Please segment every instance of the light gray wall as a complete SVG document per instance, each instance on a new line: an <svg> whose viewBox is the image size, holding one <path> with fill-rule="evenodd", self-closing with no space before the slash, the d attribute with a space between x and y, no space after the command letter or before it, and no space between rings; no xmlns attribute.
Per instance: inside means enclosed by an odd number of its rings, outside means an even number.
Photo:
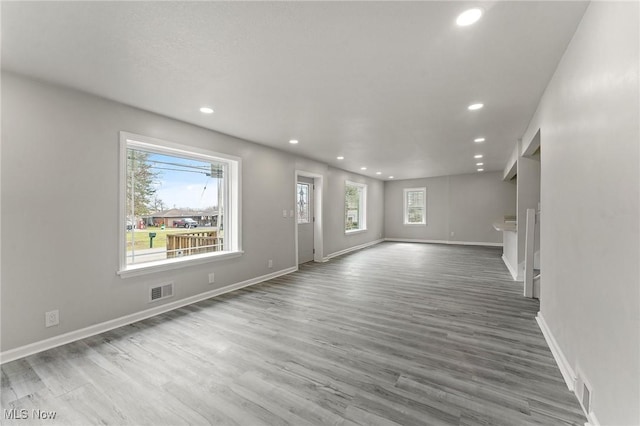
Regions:
<svg viewBox="0 0 640 426"><path fill-rule="evenodd" d="M174 280L176 295L169 302L295 266L294 218L282 218L282 209L294 209L295 169L302 169L322 174L325 180L324 198L343 201L326 204L323 213L326 222L324 254L377 239L382 229L382 182L349 173L350 179L368 183L370 188L369 219L372 231L349 240L335 224L343 219L344 191L341 172L319 163L171 119L75 91L39 82L9 73L2 73L2 144L1 173L2 281L1 314L2 352L11 349L157 306L147 303L148 285ZM246 253L239 258L125 279L118 278L118 189L119 134L121 130L242 157L243 248ZM44 328L44 311L60 309L60 326ZM216 272L216 284L208 285L208 272ZM268 259L273 259L273 270L267 267Z"/></svg>
<svg viewBox="0 0 640 426"><path fill-rule="evenodd" d="M640 309L639 260L640 256L639 197L639 90L639 4L635 2L591 2L545 93L535 115L522 139L529 142L540 128L541 137L541 313L571 367L582 371L592 386L592 408L601 425L640 425Z"/></svg>
<svg viewBox="0 0 640 426"><path fill-rule="evenodd" d="M503 181L501 172L481 173L385 182L385 237L406 239L488 243L502 243L502 233L495 230L492 224L507 215L515 215L516 207L516 186L512 183ZM427 226L403 225L403 188L427 187Z"/></svg>
<svg viewBox="0 0 640 426"><path fill-rule="evenodd" d="M444 177L391 181L385 182L385 219L384 234L386 238L418 239L443 241L448 239L449 231L449 177ZM403 188L420 188L426 186L426 199L427 209L426 226L416 225L404 226Z"/></svg>

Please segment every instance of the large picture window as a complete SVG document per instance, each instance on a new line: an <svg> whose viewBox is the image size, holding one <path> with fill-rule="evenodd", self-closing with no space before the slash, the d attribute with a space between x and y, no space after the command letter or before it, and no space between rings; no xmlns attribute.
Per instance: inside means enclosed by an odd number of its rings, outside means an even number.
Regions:
<svg viewBox="0 0 640 426"><path fill-rule="evenodd" d="M345 181L345 233L366 230L366 201L367 185L348 181Z"/></svg>
<svg viewBox="0 0 640 426"><path fill-rule="evenodd" d="M172 268L189 261L211 260L216 257L221 258L240 253L239 176L240 161L236 158L142 136L121 132L121 196L120 247L121 258L120 273L125 275L129 272Z"/></svg>
<svg viewBox="0 0 640 426"><path fill-rule="evenodd" d="M404 225L426 225L426 188L404 188Z"/></svg>

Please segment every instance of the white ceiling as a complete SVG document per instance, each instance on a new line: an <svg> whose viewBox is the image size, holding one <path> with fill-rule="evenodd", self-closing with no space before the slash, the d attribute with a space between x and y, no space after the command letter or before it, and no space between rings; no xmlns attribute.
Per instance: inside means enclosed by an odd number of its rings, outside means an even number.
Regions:
<svg viewBox="0 0 640 426"><path fill-rule="evenodd" d="M502 170L516 140L522 135L586 7L585 2L389 2L2 2L2 68L68 86L211 129L316 159L340 168L375 177L376 170L400 179L476 172L474 153L484 153L485 170ZM482 20L469 27L456 27L455 20L459 13L476 4L486 9ZM486 106L480 111L467 111L467 105L482 101ZM216 113L204 116L198 109L205 105L214 107ZM472 143L480 135L487 139L481 144ZM299 145L289 145L289 139L300 139Z"/></svg>

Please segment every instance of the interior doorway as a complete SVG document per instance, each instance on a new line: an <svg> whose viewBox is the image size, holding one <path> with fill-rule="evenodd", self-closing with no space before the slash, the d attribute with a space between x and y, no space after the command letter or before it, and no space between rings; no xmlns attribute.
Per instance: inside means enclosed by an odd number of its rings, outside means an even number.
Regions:
<svg viewBox="0 0 640 426"><path fill-rule="evenodd" d="M518 213L523 219L518 218L518 238L524 241L524 293L526 297L540 298L541 286L541 263L540 259L541 249L541 154L541 132L539 128L532 140L524 150L518 164ZM523 173L520 172L521 165Z"/></svg>
<svg viewBox="0 0 640 426"><path fill-rule="evenodd" d="M322 175L301 171L296 171L295 178L295 196L296 214L295 235L296 257L298 265L312 261L323 262L322 239Z"/></svg>

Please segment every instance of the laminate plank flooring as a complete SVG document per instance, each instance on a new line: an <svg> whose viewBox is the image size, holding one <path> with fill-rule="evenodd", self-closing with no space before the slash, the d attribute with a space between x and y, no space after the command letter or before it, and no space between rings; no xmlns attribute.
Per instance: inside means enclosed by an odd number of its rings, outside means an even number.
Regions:
<svg viewBox="0 0 640 426"><path fill-rule="evenodd" d="M198 303L121 328L2 365L2 424L118 425L582 425L586 420L574 396L567 388L535 320L539 302L521 297L522 285L512 281L500 257L502 249L428 244L384 243L321 263L302 264L298 272ZM27 410L28 420L6 420L4 410ZM34 420L33 410L56 411L55 420Z"/></svg>

